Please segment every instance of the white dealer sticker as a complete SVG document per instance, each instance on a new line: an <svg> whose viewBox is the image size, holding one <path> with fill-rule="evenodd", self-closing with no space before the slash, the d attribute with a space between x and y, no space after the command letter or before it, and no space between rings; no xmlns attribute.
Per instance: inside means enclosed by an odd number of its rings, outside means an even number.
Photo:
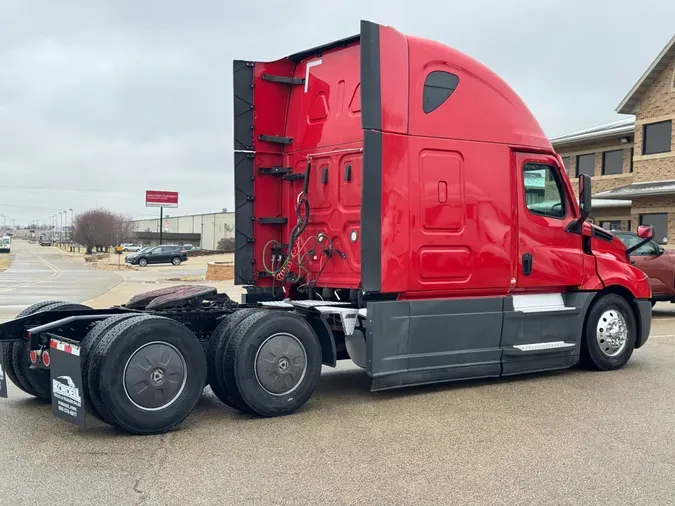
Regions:
<svg viewBox="0 0 675 506"><path fill-rule="evenodd" d="M52 387L54 396L63 400L68 400L80 408L82 402L79 390L76 386L71 377L67 376L60 376L52 380Z"/></svg>

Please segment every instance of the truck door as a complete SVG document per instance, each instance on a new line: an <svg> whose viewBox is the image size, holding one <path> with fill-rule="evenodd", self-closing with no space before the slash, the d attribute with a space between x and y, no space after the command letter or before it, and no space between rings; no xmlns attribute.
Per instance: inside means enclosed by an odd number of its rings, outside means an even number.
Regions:
<svg viewBox="0 0 675 506"><path fill-rule="evenodd" d="M568 224L575 219L570 198L565 186L562 170L553 156L516 153L516 173L518 193L517 202L517 210L519 231L518 236L518 259L517 288L558 292L565 288L578 286L582 284L584 255L582 248L582 235L565 231Z"/></svg>

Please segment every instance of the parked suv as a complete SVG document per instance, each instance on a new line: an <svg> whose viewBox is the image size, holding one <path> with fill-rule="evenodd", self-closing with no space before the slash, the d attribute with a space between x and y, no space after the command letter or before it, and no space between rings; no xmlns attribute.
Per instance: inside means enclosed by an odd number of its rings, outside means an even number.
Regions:
<svg viewBox="0 0 675 506"><path fill-rule="evenodd" d="M145 248L137 253L129 255L125 257L125 262L133 265L137 265L144 267L149 264L170 263L177 266L188 259L186 251L180 245L161 245L163 246L149 247Z"/></svg>
<svg viewBox="0 0 675 506"><path fill-rule="evenodd" d="M675 302L675 250L666 249L652 240L631 253L630 262L647 274L652 291L652 307L656 301L666 301ZM614 233L628 248L635 245L643 240L637 236L635 232L614 231Z"/></svg>

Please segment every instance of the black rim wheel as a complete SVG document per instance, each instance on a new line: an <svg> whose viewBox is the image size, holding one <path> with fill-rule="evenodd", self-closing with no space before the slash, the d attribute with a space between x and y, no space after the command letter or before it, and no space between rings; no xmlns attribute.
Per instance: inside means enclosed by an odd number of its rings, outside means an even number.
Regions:
<svg viewBox="0 0 675 506"><path fill-rule="evenodd" d="M181 352L169 343L161 342L151 342L143 346L133 353L126 364L124 372L124 389L129 400L138 408L147 411L155 411L167 408L179 398L185 387L187 380L187 370L185 360Z"/></svg>

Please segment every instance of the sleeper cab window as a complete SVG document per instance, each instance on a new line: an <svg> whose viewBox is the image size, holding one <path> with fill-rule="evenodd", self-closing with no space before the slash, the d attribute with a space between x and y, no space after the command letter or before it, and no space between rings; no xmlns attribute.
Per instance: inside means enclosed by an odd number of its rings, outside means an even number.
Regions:
<svg viewBox="0 0 675 506"><path fill-rule="evenodd" d="M424 83L423 94L423 112L427 114L431 113L445 103L455 90L459 82L459 77L449 72L441 71L433 71L427 75Z"/></svg>
<svg viewBox="0 0 675 506"><path fill-rule="evenodd" d="M564 218L566 214L564 194L560 180L557 176L556 170L553 166L541 164L529 163L524 165L523 170L524 190L526 207L531 213L542 216L554 218Z"/></svg>

